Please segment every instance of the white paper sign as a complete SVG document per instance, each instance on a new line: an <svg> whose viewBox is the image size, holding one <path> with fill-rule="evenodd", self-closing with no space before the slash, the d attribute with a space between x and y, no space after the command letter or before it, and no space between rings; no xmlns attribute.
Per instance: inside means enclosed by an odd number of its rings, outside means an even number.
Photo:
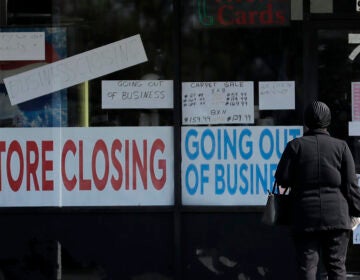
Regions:
<svg viewBox="0 0 360 280"><path fill-rule="evenodd" d="M174 205L174 172L173 127L111 127L81 128L77 127L67 128L0 128L0 207L55 206L127 206Z"/></svg>
<svg viewBox="0 0 360 280"><path fill-rule="evenodd" d="M78 84L113 72L147 61L146 54L141 40L140 35L136 35L80 54L50 64L3 79L12 105L16 104Z"/></svg>
<svg viewBox="0 0 360 280"><path fill-rule="evenodd" d="M214 82L186 82L182 83L182 121L183 125L214 124L245 124L254 123L254 86L253 82L235 81L221 82L212 81Z"/></svg>
<svg viewBox="0 0 360 280"><path fill-rule="evenodd" d="M29 60L45 60L45 32L0 32L0 61L6 61Z"/></svg>
<svg viewBox="0 0 360 280"><path fill-rule="evenodd" d="M286 110L295 109L295 81L272 81L270 82L259 82L259 110Z"/></svg>
<svg viewBox="0 0 360 280"><path fill-rule="evenodd" d="M106 109L129 108L173 108L173 80L130 80L108 81L103 80L102 83L102 108Z"/></svg>
<svg viewBox="0 0 360 280"><path fill-rule="evenodd" d="M348 123L348 132L349 136L360 136L360 121L353 121Z"/></svg>

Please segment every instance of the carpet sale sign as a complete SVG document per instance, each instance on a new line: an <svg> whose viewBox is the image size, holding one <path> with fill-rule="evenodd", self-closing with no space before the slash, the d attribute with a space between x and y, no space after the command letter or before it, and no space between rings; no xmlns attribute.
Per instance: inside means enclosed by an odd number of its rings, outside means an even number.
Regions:
<svg viewBox="0 0 360 280"><path fill-rule="evenodd" d="M20 128L0 129L0 207L31 206L91 206L146 205L172 205L174 200L173 163L173 129L169 127L135 127L117 128Z"/></svg>

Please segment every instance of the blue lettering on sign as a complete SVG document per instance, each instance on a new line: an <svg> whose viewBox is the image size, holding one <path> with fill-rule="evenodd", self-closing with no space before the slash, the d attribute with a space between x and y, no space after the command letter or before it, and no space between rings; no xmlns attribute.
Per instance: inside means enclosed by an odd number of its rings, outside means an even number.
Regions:
<svg viewBox="0 0 360 280"><path fill-rule="evenodd" d="M233 128L231 136L228 130L222 129L215 130L207 129L203 131L201 135L194 129L190 129L185 136L185 152L189 160L195 160L202 156L205 160L218 159L228 159L231 155L232 159L237 159L237 156L241 156L241 158L246 160L251 158L253 155L253 142L251 139L252 134L250 129L242 129L239 136L237 133L239 131Z"/></svg>
<svg viewBox="0 0 360 280"><path fill-rule="evenodd" d="M265 129L261 132L259 142L259 148L261 156L266 160L270 159L273 153L274 147L274 141L273 136L270 130L269 129ZM264 141L266 140L266 138L269 143L269 150L267 151L265 151L264 146L265 146Z"/></svg>
<svg viewBox="0 0 360 280"><path fill-rule="evenodd" d="M248 148L247 151L244 151L242 144L243 142L243 138L246 137L251 137L251 131L248 129L244 129L243 131L242 129L239 139L239 148L240 154L243 159L250 159L253 153L253 145L252 141L247 141L245 142L245 146Z"/></svg>
<svg viewBox="0 0 360 280"><path fill-rule="evenodd" d="M197 137L198 133L195 129L190 129L186 135L185 141L185 145L186 153L187 157L191 160L195 160L199 155L198 147L198 143L196 141L192 142L190 140L191 137ZM195 151L189 151L190 147L195 148ZM189 144L190 141L193 144L190 146Z"/></svg>
<svg viewBox="0 0 360 280"><path fill-rule="evenodd" d="M191 164L187 167L186 172L186 178L185 183L187 191L190 195L195 195L198 187L198 181L199 181L197 169L195 165L193 164ZM190 186L189 177L190 179L191 175L193 176L194 180L194 185L192 186Z"/></svg>
<svg viewBox="0 0 360 280"><path fill-rule="evenodd" d="M189 161L185 169L184 178L186 190L189 195L194 195L198 194L203 195L212 193L220 196L225 194L232 195L254 195L265 194L271 189L274 182L274 174L277 167L277 163L273 163L275 159L279 159L287 143L293 139L301 135L301 128L262 128L259 132L258 137L254 138L252 129L248 128L236 128L232 129L228 128L207 128L203 130L199 130L193 128L188 130L185 136L185 155ZM257 155L254 159L254 147L257 147L258 151Z"/></svg>
<svg viewBox="0 0 360 280"><path fill-rule="evenodd" d="M206 171L210 171L208 170L210 169L208 164L202 164L201 167L201 192L199 193L204 194L204 185L205 183L209 183L209 178L205 173Z"/></svg>
<svg viewBox="0 0 360 280"><path fill-rule="evenodd" d="M216 164L215 167L215 193L216 195L220 195L224 193L225 191L225 186L224 173L225 173L223 165L219 164Z"/></svg>
<svg viewBox="0 0 360 280"><path fill-rule="evenodd" d="M267 181L268 183L267 177L268 179L268 174L267 167L269 166L265 165L263 166L263 170L262 172L260 168L257 164L256 167L256 192L258 195L260 186L262 186L263 193L266 193L268 188Z"/></svg>
<svg viewBox="0 0 360 280"><path fill-rule="evenodd" d="M230 137L227 131L228 130L224 130L224 158L225 160L228 159L228 150L231 154L233 159L236 159L236 131L234 130L232 130L232 139L230 139ZM220 139L221 139L220 136L222 134L218 133Z"/></svg>
<svg viewBox="0 0 360 280"><path fill-rule="evenodd" d="M194 164L190 164L187 168L186 171L185 184L187 191L190 195L194 195L197 193L199 185L200 183L200 194L204 194L204 184L210 183L209 182L209 178L207 174L206 173L210 168L208 164L201 164L200 167L200 176L197 168ZM190 184L190 181L193 181L193 185Z"/></svg>
<svg viewBox="0 0 360 280"><path fill-rule="evenodd" d="M215 137L213 133L210 129L206 129L203 133L201 139L201 151L203 155L206 160L210 160L213 156L215 152L216 143L215 141ZM209 139L210 143L209 145L205 145L207 137ZM210 146L211 148L209 152L206 151L206 146L208 147Z"/></svg>
<svg viewBox="0 0 360 280"><path fill-rule="evenodd" d="M244 164L243 163L240 167L240 177L243 184L239 186L240 193L243 195L247 194L247 193L249 189L249 184L248 177L246 175L247 169L248 171L248 166Z"/></svg>

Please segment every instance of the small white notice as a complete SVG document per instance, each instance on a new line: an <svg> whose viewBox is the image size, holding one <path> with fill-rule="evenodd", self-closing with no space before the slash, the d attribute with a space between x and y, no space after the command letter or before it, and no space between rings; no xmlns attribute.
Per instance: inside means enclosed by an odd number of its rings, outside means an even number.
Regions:
<svg viewBox="0 0 360 280"><path fill-rule="evenodd" d="M12 76L5 78L4 81L12 106L13 105L39 97L98 77L141 63L147 61L147 57L139 34L131 37L64 59L53 63Z"/></svg>
<svg viewBox="0 0 360 280"><path fill-rule="evenodd" d="M116 109L121 108L125 109L134 108L148 108L152 109L154 108L158 109L163 108L173 108L173 80L120 80L116 81L110 80L102 80L102 109Z"/></svg>
<svg viewBox="0 0 360 280"><path fill-rule="evenodd" d="M349 136L360 136L360 121L350 121L352 122L348 122L348 132Z"/></svg>
<svg viewBox="0 0 360 280"><path fill-rule="evenodd" d="M254 123L254 82L235 81L219 82L214 81L212 82L186 82L182 83L182 121L183 125L214 124L245 124Z"/></svg>
<svg viewBox="0 0 360 280"><path fill-rule="evenodd" d="M295 109L295 81L270 81L268 82L259 82L259 110L286 110Z"/></svg>
<svg viewBox="0 0 360 280"><path fill-rule="evenodd" d="M45 32L0 32L0 61L6 61L39 60L45 60Z"/></svg>

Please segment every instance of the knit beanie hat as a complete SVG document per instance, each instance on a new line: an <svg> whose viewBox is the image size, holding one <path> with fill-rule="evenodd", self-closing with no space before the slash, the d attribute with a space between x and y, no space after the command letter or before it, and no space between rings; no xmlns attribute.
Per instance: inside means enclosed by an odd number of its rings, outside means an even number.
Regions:
<svg viewBox="0 0 360 280"><path fill-rule="evenodd" d="M305 111L304 116L304 123L309 129L324 128L325 128L329 126L331 122L331 113L329 108L325 103L318 101L313 101L312 103L308 105Z"/></svg>

